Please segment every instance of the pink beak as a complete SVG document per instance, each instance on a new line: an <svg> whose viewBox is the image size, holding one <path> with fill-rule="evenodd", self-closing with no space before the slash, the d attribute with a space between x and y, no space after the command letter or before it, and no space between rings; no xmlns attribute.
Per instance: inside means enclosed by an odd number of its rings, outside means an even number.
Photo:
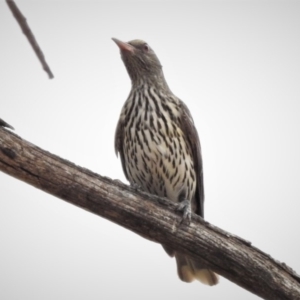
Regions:
<svg viewBox="0 0 300 300"><path fill-rule="evenodd" d="M133 46L127 43L121 41L115 38L112 38L112 39L118 46L121 51L129 52L133 53L135 49Z"/></svg>

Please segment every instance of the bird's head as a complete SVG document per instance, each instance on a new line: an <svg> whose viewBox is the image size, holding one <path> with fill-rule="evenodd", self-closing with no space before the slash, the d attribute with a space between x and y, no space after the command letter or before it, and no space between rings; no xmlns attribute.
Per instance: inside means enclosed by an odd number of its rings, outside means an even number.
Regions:
<svg viewBox="0 0 300 300"><path fill-rule="evenodd" d="M162 67L159 60L154 52L149 45L145 42L141 40L133 40L126 43L119 40L115 38L111 38L118 46L120 50L122 59L128 72L133 84L138 84L144 82L151 82L164 81L164 79L162 71Z"/></svg>

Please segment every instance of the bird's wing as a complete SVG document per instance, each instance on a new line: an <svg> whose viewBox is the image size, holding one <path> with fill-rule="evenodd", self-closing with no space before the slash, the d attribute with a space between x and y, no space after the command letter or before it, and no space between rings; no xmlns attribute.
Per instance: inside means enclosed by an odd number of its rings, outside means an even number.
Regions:
<svg viewBox="0 0 300 300"><path fill-rule="evenodd" d="M120 117L119 121L118 122L115 134L115 152L118 157L118 152L120 155L123 171L127 180L129 180L128 177L125 165L124 150L123 144L124 142L124 123L122 118Z"/></svg>
<svg viewBox="0 0 300 300"><path fill-rule="evenodd" d="M185 137L187 137L187 141L191 149L194 163L197 182L196 188L195 199L196 209L195 213L204 218L204 193L203 172L203 168L201 150L200 142L199 137L190 112L187 106L180 100L181 110L182 113L180 118L181 128Z"/></svg>

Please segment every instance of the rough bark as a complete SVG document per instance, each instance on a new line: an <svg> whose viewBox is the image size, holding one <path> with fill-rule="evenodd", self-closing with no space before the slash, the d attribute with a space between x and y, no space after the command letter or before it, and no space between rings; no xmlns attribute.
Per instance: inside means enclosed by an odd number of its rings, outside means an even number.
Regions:
<svg viewBox="0 0 300 300"><path fill-rule="evenodd" d="M192 221L190 225L180 224L181 216L174 210L175 206L171 201L139 192L120 182L101 176L58 157L22 139L10 131L0 127L0 170L57 197L116 223L148 239L171 247L205 263L208 267L235 283L253 293L265 299L279 300L292 299L300 299L300 277L288 266L273 259L267 254L252 246L251 243L218 228L212 225L195 215L192 216Z"/></svg>

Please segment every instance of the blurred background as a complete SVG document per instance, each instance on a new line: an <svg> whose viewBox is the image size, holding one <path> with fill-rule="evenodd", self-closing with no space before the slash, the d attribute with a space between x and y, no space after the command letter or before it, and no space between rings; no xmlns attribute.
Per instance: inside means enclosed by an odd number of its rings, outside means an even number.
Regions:
<svg viewBox="0 0 300 300"><path fill-rule="evenodd" d="M40 147L100 174L126 182L120 163L114 152L114 132L122 106L130 91L130 81L111 36L126 41L138 38L147 41L155 51L163 65L166 78L172 91L186 103L191 111L200 136L203 152L206 197L205 214L209 222L250 241L257 247L300 272L299 213L300 179L300 100L300 61L299 57L300 1L94 1L16 1L31 28L55 77L50 81L4 1L0 1L0 117L16 128L16 134ZM168 299L240 299L247 300L259 298L223 278L218 286L211 288L196 282L186 285L177 278L175 261L167 256L159 244L152 243L119 226L42 192L0 172L0 299L8 299Z"/></svg>

